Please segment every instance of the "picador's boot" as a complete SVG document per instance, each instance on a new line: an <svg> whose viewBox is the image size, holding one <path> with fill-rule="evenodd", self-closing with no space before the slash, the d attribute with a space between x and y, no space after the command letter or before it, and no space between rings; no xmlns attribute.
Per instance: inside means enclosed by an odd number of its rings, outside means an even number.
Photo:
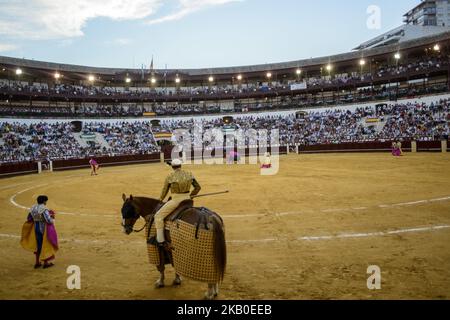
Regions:
<svg viewBox="0 0 450 320"><path fill-rule="evenodd" d="M157 231L156 239L158 244L158 246L160 246L164 245L165 241L164 228L160 229L159 228L155 231Z"/></svg>
<svg viewBox="0 0 450 320"><path fill-rule="evenodd" d="M148 240L148 244L149 244L157 246L162 247L167 244L166 243L165 240L164 229L157 229L156 232L157 232L156 237L152 237Z"/></svg>
<svg viewBox="0 0 450 320"><path fill-rule="evenodd" d="M163 248L167 250L173 250L173 248L170 242L167 242L165 239L165 230L164 228L162 229L157 229L157 238L156 236L157 242L157 246Z"/></svg>

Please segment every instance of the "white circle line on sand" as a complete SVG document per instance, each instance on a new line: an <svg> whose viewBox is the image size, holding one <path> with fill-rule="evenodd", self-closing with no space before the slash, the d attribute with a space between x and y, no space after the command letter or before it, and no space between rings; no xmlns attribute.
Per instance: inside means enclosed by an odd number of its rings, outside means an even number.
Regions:
<svg viewBox="0 0 450 320"><path fill-rule="evenodd" d="M30 184L30 182L23 182L25 183L20 183L16 184L8 185L0 187L0 190L4 190L20 186L27 184Z"/></svg>
<svg viewBox="0 0 450 320"><path fill-rule="evenodd" d="M383 209L392 208L406 206L411 206L425 204L430 203L441 202L450 200L450 196L444 197L435 199L414 201L415 202L408 202L393 204L382 204L374 206ZM14 199L19 195L26 192L40 187L50 185L48 184L43 184L41 185L35 186L19 191L10 197L10 203L17 207L21 209L29 210L31 208L20 205ZM114 218L118 215L104 214L102 215L96 214L72 213L70 212L58 212L58 214L65 215L73 216L98 217L107 217ZM359 207L357 208L340 209L338 208L332 209L328 209L316 210L325 213L333 213L347 211L362 211L370 209L370 207ZM269 216L266 214L258 214L254 214L232 215L222 215L222 218L232 219L234 218L239 219L243 218L262 217ZM304 212L300 212L290 212L272 213L278 217L293 215L299 215L304 214Z"/></svg>
<svg viewBox="0 0 450 320"><path fill-rule="evenodd" d="M16 197L21 194L34 189L48 185L49 184L42 184L40 185L31 187L20 191L16 193L12 196L10 198L10 203L11 203L15 206L22 209L28 210L31 208L23 206L17 203L15 200Z"/></svg>
<svg viewBox="0 0 450 320"><path fill-rule="evenodd" d="M10 203L16 207L21 208L19 209L29 210L32 208L28 207L27 207L17 203L15 199L18 195L22 194L28 191L49 185L50 184L42 184L40 185L31 187L20 191L16 193L10 197ZM116 217L115 215L111 215L107 214L106 215L92 214L74 213L68 212L59 212L58 210L58 214L72 216L96 217Z"/></svg>
<svg viewBox="0 0 450 320"><path fill-rule="evenodd" d="M388 231L365 233L347 233L335 235L323 236L305 236L294 239L294 241L323 241L339 239L352 239L361 238L378 237L401 234L414 233L439 231L439 230L450 229L450 225L439 225L435 226L410 228ZM125 244L129 243L136 244L144 244L144 241L135 241L101 240L77 239L66 239L62 238L59 240L63 243L109 244L116 243ZM242 240L232 240L226 242L229 244L249 244L270 243L288 240L289 239L277 238L270 238L266 239ZM20 235L4 234L0 234L0 238L21 239Z"/></svg>
<svg viewBox="0 0 450 320"><path fill-rule="evenodd" d="M420 227L407 229L403 229L390 231L377 232L367 233L346 233L337 235L323 236L315 236L299 237L293 240L298 241L320 241L340 239L364 238L385 236L409 233L415 233L432 231L436 231L450 228L450 225L438 225L440 226L424 227ZM235 240L227 241L227 243L234 244L262 243L267 243L281 241L284 239L280 239L268 238L270 239L248 240Z"/></svg>

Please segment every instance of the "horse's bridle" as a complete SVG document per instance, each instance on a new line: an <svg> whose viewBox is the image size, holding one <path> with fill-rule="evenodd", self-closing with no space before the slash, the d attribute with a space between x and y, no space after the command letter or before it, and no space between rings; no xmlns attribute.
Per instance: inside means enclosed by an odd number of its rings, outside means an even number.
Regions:
<svg viewBox="0 0 450 320"><path fill-rule="evenodd" d="M150 219L148 219L143 227L139 230L134 230L133 228L133 232L137 233L141 232L148 226Z"/></svg>
<svg viewBox="0 0 450 320"><path fill-rule="evenodd" d="M132 212L133 216L131 217L125 218L123 215L123 211L122 214L123 218L126 219L133 219L134 221L134 222L133 226L129 225L127 225L124 223L120 224L126 229L132 229L132 232L138 233L143 231L148 225L149 223L149 219L142 228L138 230L134 230L134 228L133 228L135 223L140 217L140 216L136 211L135 207L128 201L126 204L128 206L132 209Z"/></svg>

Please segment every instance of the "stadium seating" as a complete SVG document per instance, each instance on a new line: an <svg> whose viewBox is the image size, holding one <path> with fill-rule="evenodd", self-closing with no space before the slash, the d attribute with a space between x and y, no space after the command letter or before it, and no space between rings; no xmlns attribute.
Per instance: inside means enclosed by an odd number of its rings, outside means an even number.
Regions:
<svg viewBox="0 0 450 320"><path fill-rule="evenodd" d="M410 102L351 108L339 108L308 111L304 117L298 118L295 113L283 114L279 113L244 115L234 117L234 127L246 131L250 129L263 130L279 129L280 145L312 145L400 140L433 141L449 137L450 100L442 99L437 101L416 103ZM4 163L45 160L86 158L92 156L110 156L151 154L160 150L154 137L154 133L171 132L177 129L185 129L190 131L193 144L202 146L204 136L194 136L195 131L204 133L208 129L222 129L223 123L222 118L204 119L200 117L185 120L169 118L160 121L160 126L154 128L150 121L108 121L84 122L83 132L99 134L106 143L96 141L83 147L77 140L72 131L70 122L39 122L29 123L0 120L0 161ZM268 135L268 142L272 138Z"/></svg>

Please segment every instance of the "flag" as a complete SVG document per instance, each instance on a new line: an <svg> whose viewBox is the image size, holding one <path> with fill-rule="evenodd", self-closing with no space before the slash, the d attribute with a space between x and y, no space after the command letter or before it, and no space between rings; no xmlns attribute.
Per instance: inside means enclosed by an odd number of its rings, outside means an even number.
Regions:
<svg viewBox="0 0 450 320"><path fill-rule="evenodd" d="M164 91L167 92L167 64L165 65L164 80Z"/></svg>

